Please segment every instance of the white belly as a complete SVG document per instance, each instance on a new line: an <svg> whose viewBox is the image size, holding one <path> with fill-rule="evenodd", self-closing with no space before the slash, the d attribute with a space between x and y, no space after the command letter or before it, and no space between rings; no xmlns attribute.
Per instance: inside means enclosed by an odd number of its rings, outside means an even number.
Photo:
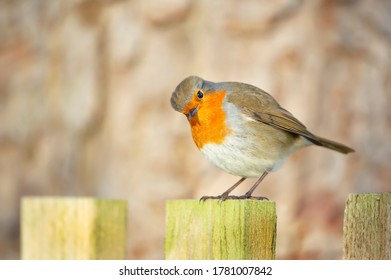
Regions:
<svg viewBox="0 0 391 280"><path fill-rule="evenodd" d="M237 176L250 178L261 176L264 171L271 171L279 165L279 160L272 157L263 155L260 151L242 143L238 142L239 139L235 139L234 137L227 137L223 144L205 144L201 150L204 155L214 164L226 172Z"/></svg>
<svg viewBox="0 0 391 280"><path fill-rule="evenodd" d="M249 178L261 176L264 171L273 171L279 168L287 157L294 152L299 149L311 143L302 137L294 137L289 133L265 124L259 123L249 118L242 114L228 103L224 108L232 114L231 118L227 122L227 126L233 129L233 133L228 135L222 143L217 144L213 143L205 144L201 149L202 153L214 164L226 172L238 176Z"/></svg>

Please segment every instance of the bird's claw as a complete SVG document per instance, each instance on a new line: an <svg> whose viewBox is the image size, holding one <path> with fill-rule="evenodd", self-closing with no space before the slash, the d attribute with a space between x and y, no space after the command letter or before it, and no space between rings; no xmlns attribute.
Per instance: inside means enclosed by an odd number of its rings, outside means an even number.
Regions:
<svg viewBox="0 0 391 280"><path fill-rule="evenodd" d="M222 202L223 201L230 199L235 200L248 200L246 199L255 200L270 200L266 197L260 196L242 195L240 196L230 195L220 195L216 196L204 196L200 198L200 202L203 202L209 199L216 199Z"/></svg>

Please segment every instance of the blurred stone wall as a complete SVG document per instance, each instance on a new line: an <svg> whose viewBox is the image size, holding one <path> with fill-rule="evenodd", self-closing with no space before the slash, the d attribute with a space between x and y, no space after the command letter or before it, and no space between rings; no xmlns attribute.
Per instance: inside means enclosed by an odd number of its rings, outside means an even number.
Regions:
<svg viewBox="0 0 391 280"><path fill-rule="evenodd" d="M165 201L169 199L190 198L219 194L237 180L214 167L200 154L193 143L185 117L173 111L169 103L171 92L182 79L193 73L212 81L239 81L253 84L269 92L314 133L348 144L356 149L356 154L346 156L316 147L308 148L293 155L278 172L268 176L257 192L276 201L278 210L278 259L340 259L342 252L342 227L344 203L348 193L391 191L391 118L390 113L391 67L391 1L296 0L262 1L218 0L214 1L176 0L153 1L43 0L2 0L0 7L0 259L19 259L19 214L20 198L27 195L52 196L91 196L129 200L129 239L128 256L132 259L163 259ZM252 184L250 180L236 192L244 192Z"/></svg>

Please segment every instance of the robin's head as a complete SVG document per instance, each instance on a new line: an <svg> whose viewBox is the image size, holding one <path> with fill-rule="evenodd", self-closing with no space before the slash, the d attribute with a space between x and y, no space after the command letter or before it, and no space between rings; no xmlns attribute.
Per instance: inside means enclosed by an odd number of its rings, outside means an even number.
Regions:
<svg viewBox="0 0 391 280"><path fill-rule="evenodd" d="M171 97L171 105L175 110L184 114L190 119L195 116L201 107L208 106L210 109L217 105L216 100L221 106L222 99L225 95L226 90L223 86L223 83L215 83L208 81L196 76L190 76L182 81L176 88Z"/></svg>
<svg viewBox="0 0 391 280"><path fill-rule="evenodd" d="M176 88L171 97L171 106L177 111L184 114L187 118L191 126L193 139L199 148L208 143L221 143L224 139L231 131L225 124L226 114L223 108L223 103L228 90L227 87L227 83L215 83L207 81L195 76L190 76L182 81Z"/></svg>
<svg viewBox="0 0 391 280"><path fill-rule="evenodd" d="M204 90L203 88L204 84L204 80L199 77L195 76L190 76L182 81L176 88L171 97L171 105L175 110L184 114L188 117L191 117L197 113L198 107L201 103L204 96Z"/></svg>

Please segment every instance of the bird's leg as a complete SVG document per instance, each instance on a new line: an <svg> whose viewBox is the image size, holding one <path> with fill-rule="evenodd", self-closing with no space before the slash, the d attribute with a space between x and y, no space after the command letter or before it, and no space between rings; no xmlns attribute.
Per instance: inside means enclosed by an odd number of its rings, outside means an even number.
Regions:
<svg viewBox="0 0 391 280"><path fill-rule="evenodd" d="M245 195L237 197L239 198L237 199L249 199L266 200L270 200L266 197L262 197L262 196L257 197L253 197L252 194L261 182L266 176L268 173L268 171L264 171L264 172L261 176L254 184L249 191L246 192Z"/></svg>
<svg viewBox="0 0 391 280"><path fill-rule="evenodd" d="M204 196L200 198L200 201L204 201L208 199L218 199L223 201L227 199L228 198L236 198L236 196L234 197L229 196L230 193L247 178L243 177L239 180L227 190L222 194L217 196Z"/></svg>

